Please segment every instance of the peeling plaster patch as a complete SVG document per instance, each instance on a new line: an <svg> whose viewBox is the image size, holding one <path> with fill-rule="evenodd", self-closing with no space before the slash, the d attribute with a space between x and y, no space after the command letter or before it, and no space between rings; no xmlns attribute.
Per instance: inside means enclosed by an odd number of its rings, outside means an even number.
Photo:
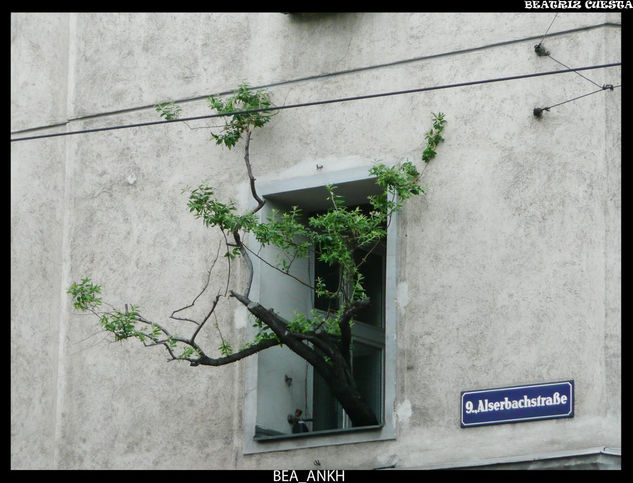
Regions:
<svg viewBox="0 0 633 483"><path fill-rule="evenodd" d="M407 399L397 407L396 412L397 417L399 422L406 423L411 418L412 414L412 407L410 401Z"/></svg>
<svg viewBox="0 0 633 483"><path fill-rule="evenodd" d="M235 308L233 317L234 323L234 327L237 329L242 329L247 327L248 316L246 308L242 306Z"/></svg>
<svg viewBox="0 0 633 483"><path fill-rule="evenodd" d="M404 310L409 303L408 290L408 286L407 282L402 282L397 285L396 294L396 302L400 310Z"/></svg>

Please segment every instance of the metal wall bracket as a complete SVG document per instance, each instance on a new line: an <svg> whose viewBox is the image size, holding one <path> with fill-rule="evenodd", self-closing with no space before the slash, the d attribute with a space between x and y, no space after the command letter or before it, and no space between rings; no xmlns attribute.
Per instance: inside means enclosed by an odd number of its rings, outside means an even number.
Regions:
<svg viewBox="0 0 633 483"><path fill-rule="evenodd" d="M550 53L541 43L538 44L534 46L534 48L535 51L538 56L546 56L550 55Z"/></svg>
<svg viewBox="0 0 633 483"><path fill-rule="evenodd" d="M534 116L541 119L543 111L549 111L549 108L540 108L536 107L533 111Z"/></svg>

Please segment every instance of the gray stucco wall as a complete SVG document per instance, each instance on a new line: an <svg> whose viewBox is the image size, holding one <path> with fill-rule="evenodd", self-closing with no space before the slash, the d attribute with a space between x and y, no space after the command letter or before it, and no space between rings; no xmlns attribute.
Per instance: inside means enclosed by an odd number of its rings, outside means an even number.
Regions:
<svg viewBox="0 0 633 483"><path fill-rule="evenodd" d="M209 141L208 120L16 142L11 143L11 467L16 468L163 468L190 469L311 468L317 458L324 468L422 467L603 446L620 447L620 265L621 127L620 89L598 93L533 117L533 107L555 104L597 89L585 79L573 73L282 111L253 139L251 155L258 183L311 175L319 163L324 172L367 166L376 158L391 162L409 158L421 167L420 154L433 112L444 111L449 121L439 156L422 173L428 196L410 201L399 219L396 407L396 440L243 455L243 409L246 379L244 363L214 369L167 362L163 352L110 341L91 318L73 313L65 288L86 274L103 285L104 298L116 305L138 303L150 319L165 320L173 310L189 304L202 286L221 239L190 216L181 189L208 178L223 196L236 198L244 208L249 201L241 151L224 151ZM13 137L158 120L151 106L163 99L185 100L182 116L208 114L204 96L233 89L242 80L269 87L277 106L562 69L553 59L535 56L533 48L550 24L553 14L397 14L357 13L297 16L278 14L62 14L13 13L12 18L12 132L39 126L60 126L17 134ZM468 429L459 428L459 391L574 378L577 393L575 418ZM554 58L572 67L620 62L620 14L561 14L557 17L544 43ZM248 327L245 311L233 302L217 313L225 336L243 342ZM618 67L583 72L598 84L620 84ZM288 83L282 81L424 57L418 61ZM218 342L212 332L203 335L211 347ZM218 281L226 266L217 264Z"/></svg>

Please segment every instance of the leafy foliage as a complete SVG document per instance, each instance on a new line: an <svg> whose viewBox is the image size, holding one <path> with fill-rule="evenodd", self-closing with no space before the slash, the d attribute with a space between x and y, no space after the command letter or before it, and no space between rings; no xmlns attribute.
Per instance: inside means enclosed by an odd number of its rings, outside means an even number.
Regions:
<svg viewBox="0 0 633 483"><path fill-rule="evenodd" d="M190 192L188 207L196 219L201 219L206 226L217 227L224 231L230 232L244 228L251 229L255 224L255 218L252 214L242 215L236 215L237 205L232 199L227 203L222 202L214 197L214 189L206 184L202 184Z"/></svg>
<svg viewBox="0 0 633 483"><path fill-rule="evenodd" d="M274 340L280 343L279 339L270 329L270 328L259 319L249 314L249 318L253 321L251 325L258 330L252 342L248 342L240 347L240 351L265 341Z"/></svg>
<svg viewBox="0 0 633 483"><path fill-rule="evenodd" d="M100 305L102 301L96 295L101 293L101 286L92 284L90 278L84 278L78 283L72 283L67 292L72 295L73 305L75 309L83 311L91 311Z"/></svg>
<svg viewBox="0 0 633 483"><path fill-rule="evenodd" d="M246 256L247 249L238 233L250 233L262 247L274 246L282 256L275 268L288 275L295 260L313 256L320 262L336 268L339 274L338 288L329 287L318 277L312 288L316 296L330 300L332 309L327 311L312 310L308 316L297 312L285 326L287 333L308 337L321 334L341 339L344 327L353 323L350 316L356 308L368 302L361 269L369 254L384 242L392 215L402 209L404 201L425 192L419 183L420 174L413 162L405 161L395 166L377 163L368 171L382 189L380 194L368 196L366 206L349 206L337 192L336 186L326 186L329 210L309 215L296 206L284 212L273 210L265 220L260 220L253 211L239 215L236 201L218 199L214 188L203 182L189 192L188 207L193 216L206 226L220 229L226 240L228 262L239 256ZM142 317L136 305L124 311L114 310L99 312L101 287L91 282L89 277L69 287L75 309L98 315L101 326L114 335L115 340L138 339L146 346L163 345L174 359L185 360L197 365L203 359L210 360L195 342L195 337L215 309L219 296L202 322L184 319L197 324L194 334L188 339L172 335L166 328ZM224 99L213 97L208 98L209 106L223 116L225 122L220 132L210 134L216 143L231 149L247 134L245 158L254 197L263 203L256 195L248 157L248 147L252 130L268 123L274 114L274 107L267 92L251 88L243 82L232 95ZM281 339L268 323L249 313L257 332L253 340L241 346L239 352L282 344ZM436 156L446 122L443 113L433 114L433 127L425 135L426 144L421 159L427 163ZM172 101L156 104L155 109L166 120L177 120L182 109ZM217 349L223 357L233 361L234 347L220 333L221 343ZM322 356L328 365L335 364L328 354ZM182 351L176 355L176 347L182 347ZM230 235L235 241L229 244Z"/></svg>
<svg viewBox="0 0 633 483"><path fill-rule="evenodd" d="M110 313L104 313L101 318L100 321L104 329L113 333L116 341L123 340L132 337L138 337L143 342L147 336L146 332L136 330L136 321L138 314L138 306L132 306L130 310L123 312L116 310Z"/></svg>
<svg viewBox="0 0 633 483"><path fill-rule="evenodd" d="M268 123L273 113L270 109L272 105L269 94L264 90L252 91L247 83L242 83L232 96L224 100L212 96L208 98L209 106L221 114L225 114L236 113L226 119L225 124L220 134L211 133L211 135L218 145L224 144L229 149L235 146L244 132L249 131L256 127L261 127ZM252 111L254 110L258 111L245 113L242 111Z"/></svg>
<svg viewBox="0 0 633 483"><path fill-rule="evenodd" d="M155 109L163 119L168 120L173 120L177 119L180 115L182 108L176 104L172 101L167 101L165 102L156 104Z"/></svg>
<svg viewBox="0 0 633 483"><path fill-rule="evenodd" d="M422 156L423 161L426 163L430 162L436 155L436 149L440 142L444 141L442 134L445 125L447 121L444 118L444 114L440 112L437 114L433 114L433 126L431 130L425 134L425 138L427 141L427 145L424 150Z"/></svg>
<svg viewBox="0 0 633 483"><path fill-rule="evenodd" d="M262 246L274 246L288 258L281 261L281 271L288 273L292 261L307 257L313 251L318 254L318 259L332 266L340 267L342 282L340 290L333 292L327 290L322 280L317 280L315 289L318 296L344 300L336 315L330 314L326 318L313 314L312 319L297 314L288 329L294 332L308 332L319 328L333 334L338 333L336 320L353 304L365 300L364 279L359 269L365 260L354 255L358 248L370 251L386 236L386 228L392 214L400 210L404 201L423 192L419 182L419 172L413 163L407 161L395 166L376 164L369 173L376 177L376 183L383 188L383 193L368 197L371 210L347 206L344 199L337 194L335 185L326 187L331 207L327 211L310 216L306 222L305 215L300 208L295 206L283 214L273 209L270 216L262 222L258 222L253 214L237 215L235 202L224 203L214 197L214 189L203 184L190 192L189 207L197 218L201 218L206 226L215 226L229 233L237 229L252 233ZM227 253L232 257L239 255L238 249Z"/></svg>
<svg viewBox="0 0 633 483"><path fill-rule="evenodd" d="M221 344L218 349L219 349L220 353L225 356L232 355L233 351L231 344L227 341L223 339Z"/></svg>

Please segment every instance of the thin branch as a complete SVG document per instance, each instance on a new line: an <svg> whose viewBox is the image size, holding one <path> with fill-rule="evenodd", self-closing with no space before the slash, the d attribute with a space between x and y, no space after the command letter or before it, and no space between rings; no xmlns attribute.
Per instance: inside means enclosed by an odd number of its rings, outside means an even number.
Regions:
<svg viewBox="0 0 633 483"><path fill-rule="evenodd" d="M234 230L233 233L233 237L238 248L247 265L248 272L246 284L243 295L248 298L252 284L253 276L253 267L252 262L248 254L240 237L238 230Z"/></svg>
<svg viewBox="0 0 633 483"><path fill-rule="evenodd" d="M228 293L231 276L231 258L226 256L228 267L227 280L225 288L224 296L226 296ZM220 230L225 240L225 244L227 247L227 253L228 251L229 243L225 233L224 230Z"/></svg>
<svg viewBox="0 0 633 483"><path fill-rule="evenodd" d="M379 238L371 248L371 249L367 250L365 255L361 260L356 266L357 269L363 265L366 261L370 254L374 253L373 252L379 245L380 244L386 240L383 238Z"/></svg>
<svg viewBox="0 0 633 483"><path fill-rule="evenodd" d="M232 363L266 349L279 345L279 341L275 339L268 339L266 340L248 347L230 355L218 358L211 358L205 355L204 355L197 359L187 359L191 364L193 366L203 365L208 366L220 366Z"/></svg>
<svg viewBox="0 0 633 483"><path fill-rule="evenodd" d="M175 320L191 322L197 325L201 324L197 321L189 318L181 317L175 317L174 314L183 310L193 307L198 297L207 289L209 281L209 278L202 291L191 304L187 306L173 311L169 318Z"/></svg>
<svg viewBox="0 0 633 483"><path fill-rule="evenodd" d="M257 206L251 210L250 214L253 214L260 210L266 202L258 196L255 186L255 178L253 175L250 160L250 142L252 133L250 129L246 131L245 149L244 160L246 165L252 197L257 201ZM244 296L249 297L253 276L253 267L252 262L241 240L238 230L233 230L233 237L247 265L248 272L246 285L244 291Z"/></svg>
<svg viewBox="0 0 633 483"><path fill-rule="evenodd" d="M196 329L193 334L191 338L191 342L193 342L195 338L209 318L211 314L213 314L221 296L221 294L217 294L215 298L211 308L209 312L202 322Z"/></svg>
<svg viewBox="0 0 633 483"><path fill-rule="evenodd" d="M193 307L198 299L207 289L209 285L210 281L211 274L213 270L218 259L221 243L218 243L218 248L215 257L209 270L208 271L206 283L201 291L193 300L191 304L176 310L174 310L170 316L171 319L178 320L187 321L195 323L196 325L200 325L200 323L194 320L186 318L174 317L176 313L192 307Z"/></svg>
<svg viewBox="0 0 633 483"><path fill-rule="evenodd" d="M171 336L170 332L165 328L159 324L146 319L139 314L137 314L135 320L148 325L154 326L161 330L161 332L162 332L169 337Z"/></svg>
<svg viewBox="0 0 633 483"><path fill-rule="evenodd" d="M341 332L341 351L343 356L349 365L351 362L351 342L352 336L350 323L354 315L361 309L368 306L370 302L369 298L362 300L353 302L349 308L348 307L338 321Z"/></svg>
<svg viewBox="0 0 633 483"><path fill-rule="evenodd" d="M194 362L198 360L185 357L176 356L174 353L170 344L174 342L180 342L190 346L199 354L201 358L207 357L201 347L193 339L188 339L177 336L173 336L163 327L159 324L150 321L139 315L136 315L136 320L143 323L156 327L164 333L167 337L167 339L161 339L152 334L144 334L144 336L153 341L151 343L147 343L143 341L144 347L150 347L162 345L166 348L172 358L171 360L186 360L190 362ZM199 330L202 327L198 327L196 334Z"/></svg>
<svg viewBox="0 0 633 483"><path fill-rule="evenodd" d="M223 343L225 343L226 340L223 335L221 331L218 323L217 314L214 313L213 315L215 320L214 325L214 326L218 332L219 335L222 342Z"/></svg>
<svg viewBox="0 0 633 483"><path fill-rule="evenodd" d="M314 367L326 380L332 376L332 370L321 354L306 344L295 334L289 331L287 321L270 309L267 309L260 304L252 301L246 297L231 290L231 295L243 304L247 309L251 313L269 327L278 338L280 342L284 344L291 350L301 357Z"/></svg>
<svg viewBox="0 0 633 483"><path fill-rule="evenodd" d="M259 205L250 212L253 214L260 210L264 205L265 201L260 198L256 191L255 184L255 179L253 175L250 160L250 143L252 131L248 130L247 129L246 134L245 154L244 158L246 166L250 184L251 192L253 197Z"/></svg>
<svg viewBox="0 0 633 483"><path fill-rule="evenodd" d="M310 289L314 290L314 287L304 282L295 276L290 274L275 266L266 260L258 254L252 251L247 245L243 244L243 247L256 257L267 265L283 274L288 276L294 279L298 282Z"/></svg>

